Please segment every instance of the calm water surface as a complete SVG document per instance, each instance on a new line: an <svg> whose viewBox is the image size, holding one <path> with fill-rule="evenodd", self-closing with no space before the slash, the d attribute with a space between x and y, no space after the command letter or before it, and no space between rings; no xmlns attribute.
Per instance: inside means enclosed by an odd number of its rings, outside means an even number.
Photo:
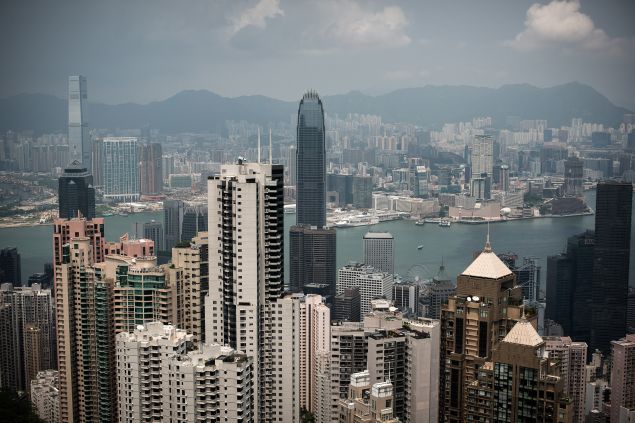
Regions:
<svg viewBox="0 0 635 423"><path fill-rule="evenodd" d="M474 252L483 249L488 225L466 225L454 224L448 229L432 224L416 227L412 221L401 220L371 226L341 229L337 232L337 262L338 268L353 260L362 260L362 236L369 230L391 232L395 238L395 260L396 272L402 275L419 274L424 277L432 276L438 268L442 258L450 275L454 277L466 268L471 261ZM535 257L542 268L542 281L546 274L546 257L564 251L568 237L594 227L594 216L579 216L580 217L534 219L493 224L489 227L493 249L497 252L514 252L520 257ZM42 271L44 262L52 262L52 225L42 226L0 229L0 247L17 246L22 257L22 273L24 282L33 273ZM117 240L122 233L135 234L135 223L141 228L142 223L153 219L162 222L163 213L140 213L127 216L112 216L106 218L106 238L110 241ZM295 224L295 215L285 215L285 228ZM595 204L595 192L591 191L586 193L589 205L593 208ZM635 248L631 248L631 263L635 263ZM285 263L288 263L288 248L285 252ZM285 241L288 246L288 231L285 231ZM631 270L631 286L635 279ZM420 245L424 246L420 251L416 248ZM632 244L635 234L631 234Z"/></svg>

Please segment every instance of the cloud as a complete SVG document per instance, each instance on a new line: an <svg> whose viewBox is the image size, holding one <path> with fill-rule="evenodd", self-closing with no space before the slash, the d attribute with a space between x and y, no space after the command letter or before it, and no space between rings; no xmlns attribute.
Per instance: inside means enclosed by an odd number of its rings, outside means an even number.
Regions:
<svg viewBox="0 0 635 423"><path fill-rule="evenodd" d="M384 73L384 79L391 81L415 81L427 78L430 74L429 70L422 68L405 68L403 69L396 69L390 70Z"/></svg>
<svg viewBox="0 0 635 423"><path fill-rule="evenodd" d="M401 47L411 43L411 38L406 34L405 30L409 23L403 10L397 6L387 6L378 11L367 10L354 1L333 1L321 3L321 12L320 27L317 32L322 41L350 47L369 46L378 47Z"/></svg>
<svg viewBox="0 0 635 423"><path fill-rule="evenodd" d="M280 0L260 0L256 5L243 11L239 16L230 19L232 33L235 34L247 27L251 26L263 29L266 28L266 20L269 18L274 18L277 16L284 16L284 12L280 7Z"/></svg>
<svg viewBox="0 0 635 423"><path fill-rule="evenodd" d="M532 50L548 45L558 45L572 47L581 47L587 49L599 49L617 47L625 40L611 38L603 30L596 27L591 17L581 12L579 0L554 0L544 5L536 3L530 6L526 14L525 27L513 40L506 41L505 45L521 50Z"/></svg>

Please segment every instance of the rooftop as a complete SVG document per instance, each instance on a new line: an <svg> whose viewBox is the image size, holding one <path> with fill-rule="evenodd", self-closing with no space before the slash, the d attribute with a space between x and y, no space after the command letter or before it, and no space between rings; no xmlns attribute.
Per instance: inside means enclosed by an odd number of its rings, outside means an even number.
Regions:
<svg viewBox="0 0 635 423"><path fill-rule="evenodd" d="M512 274L512 272L505 264L492 250L489 240L489 232L484 250L479 255L465 270L461 275L492 279L498 279Z"/></svg>
<svg viewBox="0 0 635 423"><path fill-rule="evenodd" d="M543 343L543 340L537 332L531 323L527 320L523 316L512 328L503 340L503 342L512 343L535 347Z"/></svg>

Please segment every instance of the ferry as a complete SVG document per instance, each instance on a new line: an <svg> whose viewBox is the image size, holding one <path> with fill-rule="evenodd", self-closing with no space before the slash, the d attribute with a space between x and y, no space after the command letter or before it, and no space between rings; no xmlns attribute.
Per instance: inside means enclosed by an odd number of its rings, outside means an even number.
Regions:
<svg viewBox="0 0 635 423"><path fill-rule="evenodd" d="M448 220L441 220L438 224L438 226L443 227L449 227L451 226L451 222Z"/></svg>
<svg viewBox="0 0 635 423"><path fill-rule="evenodd" d="M419 221L418 219L415 223L416 226L421 226L425 225L425 220L421 219Z"/></svg>
<svg viewBox="0 0 635 423"><path fill-rule="evenodd" d="M418 248L416 249L421 250L423 247L423 245L420 245L416 247Z"/></svg>

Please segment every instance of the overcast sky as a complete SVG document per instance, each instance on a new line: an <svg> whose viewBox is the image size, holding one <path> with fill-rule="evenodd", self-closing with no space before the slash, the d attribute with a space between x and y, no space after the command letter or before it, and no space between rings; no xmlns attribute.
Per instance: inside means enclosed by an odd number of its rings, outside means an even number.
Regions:
<svg viewBox="0 0 635 423"><path fill-rule="evenodd" d="M185 89L207 89L226 96L258 94L295 101L310 87L322 94L337 94L357 90L372 94L383 93L397 88L429 85L472 85L496 87L510 83L528 83L539 86L550 86L574 80L589 84L618 104L635 109L635 0L530 1L520 0L318 0L233 0L2 0L0 7L0 97L26 92L65 95L68 74L87 75L90 100L110 103L159 101Z"/></svg>

